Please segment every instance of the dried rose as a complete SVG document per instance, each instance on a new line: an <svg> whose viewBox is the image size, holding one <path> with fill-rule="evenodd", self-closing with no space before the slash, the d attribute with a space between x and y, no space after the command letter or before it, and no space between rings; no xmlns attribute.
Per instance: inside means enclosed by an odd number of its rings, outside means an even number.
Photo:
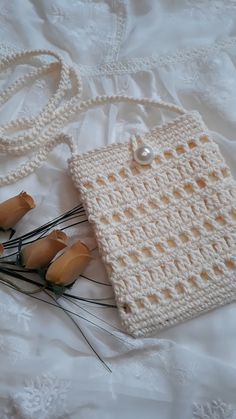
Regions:
<svg viewBox="0 0 236 419"><path fill-rule="evenodd" d="M35 241L28 245L22 248L21 254L22 258L22 263L25 267L34 269L43 267L47 266L59 251L66 247L66 241L68 237L65 233L59 230L53 230L50 234L43 238Z"/></svg>
<svg viewBox="0 0 236 419"><path fill-rule="evenodd" d="M3 244L0 243L0 255L4 252L4 248Z"/></svg>
<svg viewBox="0 0 236 419"><path fill-rule="evenodd" d="M84 270L92 258L89 250L87 246L79 241L73 245L65 251L65 253L57 258L49 267L46 274L46 280L50 282L58 285L65 286L70 284L74 282L80 275Z"/></svg>
<svg viewBox="0 0 236 419"><path fill-rule="evenodd" d="M35 208L35 204L33 198L25 192L21 192L20 194L5 201L0 204L0 226L3 230L7 230L15 226L16 223L29 211L34 208Z"/></svg>

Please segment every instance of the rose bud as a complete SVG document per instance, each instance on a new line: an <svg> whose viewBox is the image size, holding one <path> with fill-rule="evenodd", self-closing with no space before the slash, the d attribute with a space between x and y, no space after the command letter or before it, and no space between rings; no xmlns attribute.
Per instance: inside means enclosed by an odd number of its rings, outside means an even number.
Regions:
<svg viewBox="0 0 236 419"><path fill-rule="evenodd" d="M46 274L46 281L59 285L64 286L68 285L72 283L79 277L86 267L92 258L89 250L87 246L79 241L73 245L65 251L65 253L57 258L49 267Z"/></svg>
<svg viewBox="0 0 236 419"><path fill-rule="evenodd" d="M25 192L21 192L20 194L5 201L0 204L0 229L7 230L15 226L16 223L29 211L34 208L35 208L35 204L33 198Z"/></svg>
<svg viewBox="0 0 236 419"><path fill-rule="evenodd" d="M26 268L30 268L35 269L47 266L59 251L66 247L67 235L63 232L59 230L55 230L45 237L35 241L29 244L22 248L21 253L22 259L22 263Z"/></svg>

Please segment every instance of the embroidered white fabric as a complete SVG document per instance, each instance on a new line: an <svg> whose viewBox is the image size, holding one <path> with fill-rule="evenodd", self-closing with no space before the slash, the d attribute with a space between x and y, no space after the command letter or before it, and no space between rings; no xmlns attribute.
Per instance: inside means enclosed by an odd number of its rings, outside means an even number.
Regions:
<svg viewBox="0 0 236 419"><path fill-rule="evenodd" d="M236 386L235 331L236 308L234 303L198 318L159 333L152 339L139 339L135 341L116 331L117 335L126 341L121 342L81 320L81 325L113 370L113 374L109 375L90 352L82 338L62 313L10 291L1 285L0 316L1 339L0 346L0 413L1 419L43 419L46 411L49 419L62 417L80 419L133 417L137 418L188 419L236 419L235 390ZM64 0L44 1L12 1L2 0L0 13L1 53L5 54L23 48L41 48L52 49L62 54L68 63L74 63L81 70L83 85L83 98L104 94L122 94L158 98L199 111L224 155L233 173L236 177L235 110L236 92L235 1L143 1L78 1L68 2ZM41 224L70 208L78 202L78 196L67 172L66 158L69 154L67 147L61 145L52 153L44 167L17 184L1 188L1 201L25 188L37 200L37 208L26 216L17 229L18 234ZM77 118L66 131L76 137L81 153L117 141L123 141L138 131L141 135L165 120L165 114L157 115L156 109L146 111L142 106L116 104L87 112ZM55 89L55 82L50 74L20 91L1 111L1 123L17 117L35 115ZM100 286L82 279L72 289L80 295L103 298L112 296L110 286ZM1 75L0 84L3 89L17 77L25 72L26 66L22 65ZM86 273L94 279L106 282L103 267L98 259L91 264ZM119 327L116 312L83 307ZM2 174L24 159L16 156L12 160L1 157L0 164ZM74 232L82 239L91 235L90 229L84 228Z"/></svg>

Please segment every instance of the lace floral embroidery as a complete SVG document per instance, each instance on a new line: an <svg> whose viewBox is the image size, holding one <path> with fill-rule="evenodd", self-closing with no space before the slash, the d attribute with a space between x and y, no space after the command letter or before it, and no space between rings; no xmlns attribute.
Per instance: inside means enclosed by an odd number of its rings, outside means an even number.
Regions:
<svg viewBox="0 0 236 419"><path fill-rule="evenodd" d="M66 3L54 2L49 5L47 13L48 18L53 24L57 24L65 26L72 32L74 37L79 41L80 45L83 45L86 52L88 48L100 45L104 51L102 55L105 53L105 61L109 62L117 59L122 41L125 33L126 23L126 2L123 0L118 0L110 2L101 2L97 3L92 1L86 2L79 0L75 0L72 2L68 3L69 7L66 6ZM98 22L103 22L102 27Z"/></svg>
<svg viewBox="0 0 236 419"><path fill-rule="evenodd" d="M198 369L198 367L197 363L192 363L187 367L183 367L181 364L172 362L170 363L165 362L164 365L164 369L166 373L170 380L177 383L183 385L187 385L195 379L193 378L197 375L196 373Z"/></svg>
<svg viewBox="0 0 236 419"><path fill-rule="evenodd" d="M68 393L71 383L67 380L61 380L51 374L44 374L31 380L27 380L23 390L12 397L12 403L14 407L24 418L31 419L66 419L68 413L66 403Z"/></svg>
<svg viewBox="0 0 236 419"><path fill-rule="evenodd" d="M50 0L41 3L40 12L35 10L38 19L38 13L44 17L45 25L54 29L58 34L58 38L64 38L65 32L69 34L69 38L76 50L78 44L85 52L85 63L88 49L96 55L96 61L108 62L117 60L126 31L127 11L126 0L118 0L90 1L74 0L69 2L58 0L54 1ZM1 2L0 19L1 23L0 28L0 33L3 39L6 39L6 34L9 34L8 39L14 38L13 44L11 51L17 48L21 49L25 47L22 43L19 36L14 36L11 25L11 17L15 12L11 9L15 7L6 0ZM31 12L26 5L25 10ZM19 26L24 23L19 21Z"/></svg>
<svg viewBox="0 0 236 419"><path fill-rule="evenodd" d="M22 102L21 108L17 115L17 117L21 117L26 118L35 116L38 113L39 109L38 103L44 103L46 102L45 98L48 98L51 94L49 86L49 81L43 80L36 80L36 81L33 86L29 89L23 101Z"/></svg>
<svg viewBox="0 0 236 419"><path fill-rule="evenodd" d="M219 51L210 54L209 56L201 57L197 60L191 61L187 64L185 64L185 68L183 72L181 71L178 78L183 86L182 89L193 94L213 108L217 108L220 112L225 111L230 112L229 105L232 101L232 92L236 87L236 83L233 76L229 77L231 69L228 57L224 52ZM227 73L225 70L227 68Z"/></svg>
<svg viewBox="0 0 236 419"><path fill-rule="evenodd" d="M17 325L23 326L24 329L27 333L29 330L29 324L31 320L35 306L34 308L29 302L27 306L24 302L24 304L17 304L17 302L10 298L9 297L9 301L7 301L7 303L5 298L5 303L0 302L0 311L1 323L5 323L3 322L6 321L10 324L12 323L12 324L17 327Z"/></svg>
<svg viewBox="0 0 236 419"><path fill-rule="evenodd" d="M0 336L0 354L1 354L7 357L12 365L15 365L18 361L23 359L27 357L28 353L27 343L22 340L15 337L11 337L7 338Z"/></svg>
<svg viewBox="0 0 236 419"><path fill-rule="evenodd" d="M231 419L233 418L234 410L233 410L231 405L227 404L220 400L212 400L214 401L203 403L204 404L194 403L193 408L193 419Z"/></svg>

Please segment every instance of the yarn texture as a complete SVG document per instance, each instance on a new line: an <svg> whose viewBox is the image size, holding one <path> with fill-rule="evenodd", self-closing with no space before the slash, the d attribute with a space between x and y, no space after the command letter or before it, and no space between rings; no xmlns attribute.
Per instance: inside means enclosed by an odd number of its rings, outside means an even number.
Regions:
<svg viewBox="0 0 236 419"><path fill-rule="evenodd" d="M131 142L116 144L71 158L69 165L73 179L80 192L90 222L93 226L102 258L113 286L121 319L127 332L135 336L149 335L153 332L173 325L235 300L236 240L236 184L217 146L211 138L198 112L188 112L173 121L146 134L141 140L154 150L154 159L151 164L144 166L137 164L133 158ZM138 148L140 138L136 139Z"/></svg>
<svg viewBox="0 0 236 419"><path fill-rule="evenodd" d="M4 103L20 89L41 75L55 70L58 80L57 89L37 116L12 120L0 126L0 153L9 156L24 156L31 152L32 156L13 170L0 176L0 186L7 185L20 180L41 166L53 148L62 143L68 144L72 156L68 162L71 175L80 192L90 222L93 226L101 256L114 289L120 316L126 331L135 336L148 335L155 331L163 329L235 300L236 242L236 184L217 146L212 139L198 112L189 112L176 105L146 98L137 98L124 95L98 96L85 101L81 101L82 81L72 66L68 66L58 54L47 50L32 50L12 54L0 60L0 71L17 64L24 63L47 55L49 59L14 82L0 93L0 105ZM159 107L177 113L178 117L171 122L155 129L140 137L133 137L124 143L118 143L80 155L72 138L62 131L75 115L95 107L119 102ZM144 165L134 159L136 151L140 145L145 145L151 156L151 161ZM73 93L67 97L73 84Z"/></svg>

